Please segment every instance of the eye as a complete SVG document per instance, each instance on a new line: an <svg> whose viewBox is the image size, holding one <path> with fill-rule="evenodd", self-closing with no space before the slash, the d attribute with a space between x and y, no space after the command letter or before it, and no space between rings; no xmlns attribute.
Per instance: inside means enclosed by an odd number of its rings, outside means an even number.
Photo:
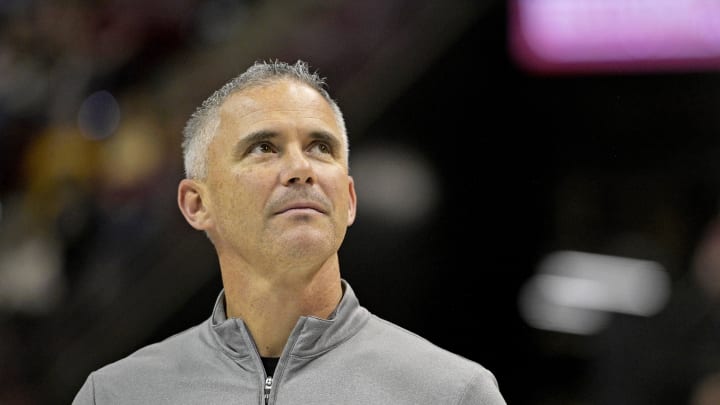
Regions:
<svg viewBox="0 0 720 405"><path fill-rule="evenodd" d="M258 153L260 154L275 153L276 151L274 147L271 143L267 142L261 142L252 146L250 150L250 153Z"/></svg>
<svg viewBox="0 0 720 405"><path fill-rule="evenodd" d="M332 150L331 146L326 143L322 142L316 142L311 145L311 150L314 151L318 152L322 154L332 154L333 150Z"/></svg>

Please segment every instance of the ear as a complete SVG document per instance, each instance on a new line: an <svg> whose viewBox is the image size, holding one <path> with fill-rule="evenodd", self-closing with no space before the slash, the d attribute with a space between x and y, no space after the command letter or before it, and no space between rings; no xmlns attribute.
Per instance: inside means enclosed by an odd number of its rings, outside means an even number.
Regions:
<svg viewBox="0 0 720 405"><path fill-rule="evenodd" d="M348 215L348 226L350 226L354 223L356 215L357 207L357 201L356 194L354 186L354 180L351 175L347 177L349 177L348 190L349 194Z"/></svg>
<svg viewBox="0 0 720 405"><path fill-rule="evenodd" d="M205 198L206 192L203 184L197 181L185 178L181 180L178 187L178 203L180 210L188 223L195 229L207 231L212 225L212 220L208 209L207 202Z"/></svg>

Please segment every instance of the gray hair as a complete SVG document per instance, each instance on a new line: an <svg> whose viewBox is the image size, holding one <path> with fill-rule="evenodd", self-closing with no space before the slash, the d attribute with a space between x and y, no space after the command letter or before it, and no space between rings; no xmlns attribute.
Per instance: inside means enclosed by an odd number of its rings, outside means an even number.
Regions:
<svg viewBox="0 0 720 405"><path fill-rule="evenodd" d="M184 163L185 177L193 179L204 179L207 175L207 154L209 146L215 135L219 124L219 111L220 107L230 95L250 88L270 84L285 79L291 79L307 85L317 91L329 104L335 115L337 123L346 146L346 159L349 154L349 146L347 132L342 112L336 102L328 93L324 77L319 76L317 72L310 72L308 62L300 60L292 64L276 61L257 61L245 71L225 84L202 103L192 115L184 127L182 147Z"/></svg>

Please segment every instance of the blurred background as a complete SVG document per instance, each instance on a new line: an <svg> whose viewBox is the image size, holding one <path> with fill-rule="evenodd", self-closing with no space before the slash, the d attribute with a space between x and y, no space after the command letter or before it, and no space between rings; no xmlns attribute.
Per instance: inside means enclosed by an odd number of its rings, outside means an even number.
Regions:
<svg viewBox="0 0 720 405"><path fill-rule="evenodd" d="M69 404L90 371L206 319L221 287L216 257L207 239L185 223L176 205L176 184L182 176L181 131L186 119L211 92L257 59L306 60L324 76L346 116L351 142L351 166L359 196L359 214L341 251L342 271L368 309L494 371L509 405L720 404L720 224L717 220L720 179L720 4L713 1L467 0L264 1L260 0L60 1L0 0L0 404Z"/></svg>

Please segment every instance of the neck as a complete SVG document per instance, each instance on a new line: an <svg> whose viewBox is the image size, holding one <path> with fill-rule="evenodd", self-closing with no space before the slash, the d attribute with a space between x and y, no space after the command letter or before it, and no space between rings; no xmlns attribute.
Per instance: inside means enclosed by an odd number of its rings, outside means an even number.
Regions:
<svg viewBox="0 0 720 405"><path fill-rule="evenodd" d="M227 315L231 318L242 318L252 335L260 355L264 357L280 357L290 334L301 316L312 316L325 319L334 311L342 296L342 291L337 256L313 272L309 277L295 277L284 271L250 271L246 268L228 267L221 264ZM275 277L266 277L270 273Z"/></svg>

